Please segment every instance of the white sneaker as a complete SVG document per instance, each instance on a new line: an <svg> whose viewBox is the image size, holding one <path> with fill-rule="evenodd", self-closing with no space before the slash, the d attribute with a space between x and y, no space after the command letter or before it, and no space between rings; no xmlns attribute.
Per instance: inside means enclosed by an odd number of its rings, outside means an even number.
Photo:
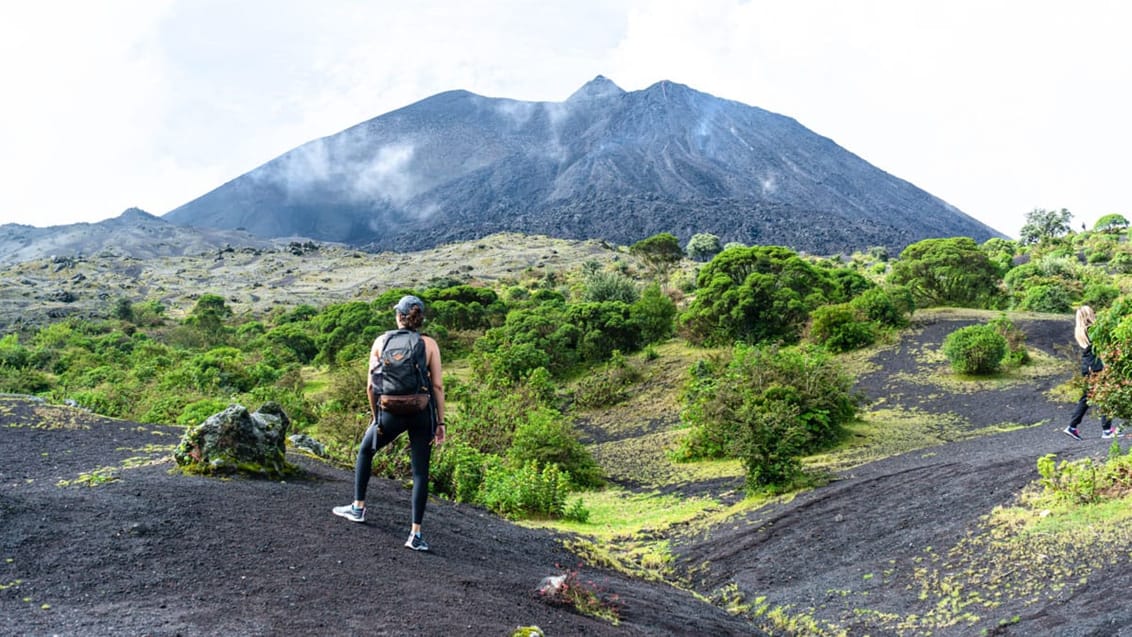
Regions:
<svg viewBox="0 0 1132 637"><path fill-rule="evenodd" d="M334 514L347 519L353 522L364 522L365 518L365 508L357 508L352 504L335 507L331 510Z"/></svg>
<svg viewBox="0 0 1132 637"><path fill-rule="evenodd" d="M420 551L429 551L429 546L423 539L420 533L411 533L404 546L413 550Z"/></svg>

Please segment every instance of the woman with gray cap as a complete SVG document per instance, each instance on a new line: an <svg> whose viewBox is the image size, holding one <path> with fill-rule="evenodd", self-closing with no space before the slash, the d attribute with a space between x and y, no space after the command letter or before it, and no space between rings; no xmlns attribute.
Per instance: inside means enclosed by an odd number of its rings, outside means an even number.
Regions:
<svg viewBox="0 0 1132 637"><path fill-rule="evenodd" d="M413 482L411 532L404 546L414 550L427 551L429 547L420 534L427 499L431 445L444 443L446 435L444 420L445 407L441 359L438 346L434 339L418 334L424 319L424 304L417 296L406 295L394 307L398 330L389 331L376 338L371 349L367 389L373 420L360 445L355 468L354 503L333 508L333 513L354 522L365 522L365 495L372 472L372 460L377 450L388 444L404 431L409 435ZM408 390L401 388L405 385L413 385Z"/></svg>

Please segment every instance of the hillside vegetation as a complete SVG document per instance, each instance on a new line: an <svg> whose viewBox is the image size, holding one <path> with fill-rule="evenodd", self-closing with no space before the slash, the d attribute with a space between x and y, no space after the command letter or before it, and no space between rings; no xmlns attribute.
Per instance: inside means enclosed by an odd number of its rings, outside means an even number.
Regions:
<svg viewBox="0 0 1132 637"><path fill-rule="evenodd" d="M881 249L836 259L806 257L783 247L731 245L701 263L678 257L665 233L630 247L501 236L417 254L372 256L313 245L288 253L233 249L206 259L180 259L133 273L132 285L69 317L25 322L0 340L0 391L74 402L99 414L146 423L191 425L234 401L253 407L270 400L282 405L298 429L327 444L330 462L347 468L369 418L364 396L365 364L372 339L393 324L391 306L403 293L418 293L429 307L426 328L445 351L451 439L433 456L432 491L453 501L471 503L505 517L578 533L567 545L586 562L685 587L777 634L844 634L853 608L873 607L848 580L840 586L845 600L798 608L799 592L770 579L737 556L740 545L754 551L763 533L734 538L736 547L711 541L772 522L791 529L793 498L857 516L868 498L842 490L838 483L897 457L913 475L938 447L1053 423L1059 402L1076 400L1070 311L1082 302L1096 306L1109 330L1097 346L1113 366L1099 407L1126 419L1131 414L1121 387L1132 308L1124 297L1132 255L1121 235L1106 231L1055 233L1024 245L995 238L981 245L968 238L930 239L911 245L896 259ZM1043 462L1049 443L1033 442L1019 448L993 502L1011 506L991 520L1010 519L1006 553L971 555L1024 569L1009 553L1011 543L1042 527L1035 506L1064 516L1126 498L1126 462L1117 443L1103 471L1110 482L1082 486L1078 465ZM865 581L907 578L922 588L921 603L954 603L945 612L858 617L859 625L891 631L945 630L1021 621L997 610L1007 602L974 584L985 564L970 562L964 579L929 553L933 576L904 563ZM974 351L942 347L953 331L974 327L1002 343L998 359L972 373L959 373ZM374 462L378 476L406 476L406 455L396 448ZM111 261L90 258L67 265L107 281L122 275ZM1102 507L1091 525L1101 537L1119 531ZM956 509L956 521L974 522L984 497ZM24 276L60 273L33 262L13 266ZM1063 586L1084 575L1077 564L1061 573ZM589 610L616 622L615 608L600 606ZM1106 569L1126 558L1118 554L1090 569ZM1040 465L1044 483L1025 477ZM1029 604L1050 593L1034 589ZM836 567L828 578L850 576Z"/></svg>

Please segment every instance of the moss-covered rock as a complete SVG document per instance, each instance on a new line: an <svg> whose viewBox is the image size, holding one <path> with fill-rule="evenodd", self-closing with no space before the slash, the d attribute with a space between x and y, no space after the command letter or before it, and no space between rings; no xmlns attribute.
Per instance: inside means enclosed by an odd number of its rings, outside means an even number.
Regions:
<svg viewBox="0 0 1132 637"><path fill-rule="evenodd" d="M205 474L224 474L243 473L273 478L282 477L295 471L285 460L285 440L290 421L278 403L268 402L252 413L239 404L233 404L186 431L174 452L174 457L178 465L187 472Z"/></svg>

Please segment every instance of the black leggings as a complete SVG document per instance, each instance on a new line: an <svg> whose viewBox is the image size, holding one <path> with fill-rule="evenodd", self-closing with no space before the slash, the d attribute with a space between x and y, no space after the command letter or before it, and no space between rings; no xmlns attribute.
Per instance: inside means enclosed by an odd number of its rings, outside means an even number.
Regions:
<svg viewBox="0 0 1132 637"><path fill-rule="evenodd" d="M376 451L389 443L402 433L408 431L410 446L413 479L412 500L412 519L414 524L420 524L423 519L428 493L429 467L433 434L431 413L428 409L417 415L396 415L381 411L379 426L371 426L367 431L360 445L355 468L355 500L364 502L369 480L372 474L372 462Z"/></svg>
<svg viewBox="0 0 1132 637"><path fill-rule="evenodd" d="M1085 380L1085 386L1069 423L1069 428L1075 429L1079 426L1089 407L1088 401L1090 392L1089 380L1093 373L1087 371L1082 374ZM1107 414L1101 414L1101 422L1103 430L1108 431L1111 427L1111 421Z"/></svg>

